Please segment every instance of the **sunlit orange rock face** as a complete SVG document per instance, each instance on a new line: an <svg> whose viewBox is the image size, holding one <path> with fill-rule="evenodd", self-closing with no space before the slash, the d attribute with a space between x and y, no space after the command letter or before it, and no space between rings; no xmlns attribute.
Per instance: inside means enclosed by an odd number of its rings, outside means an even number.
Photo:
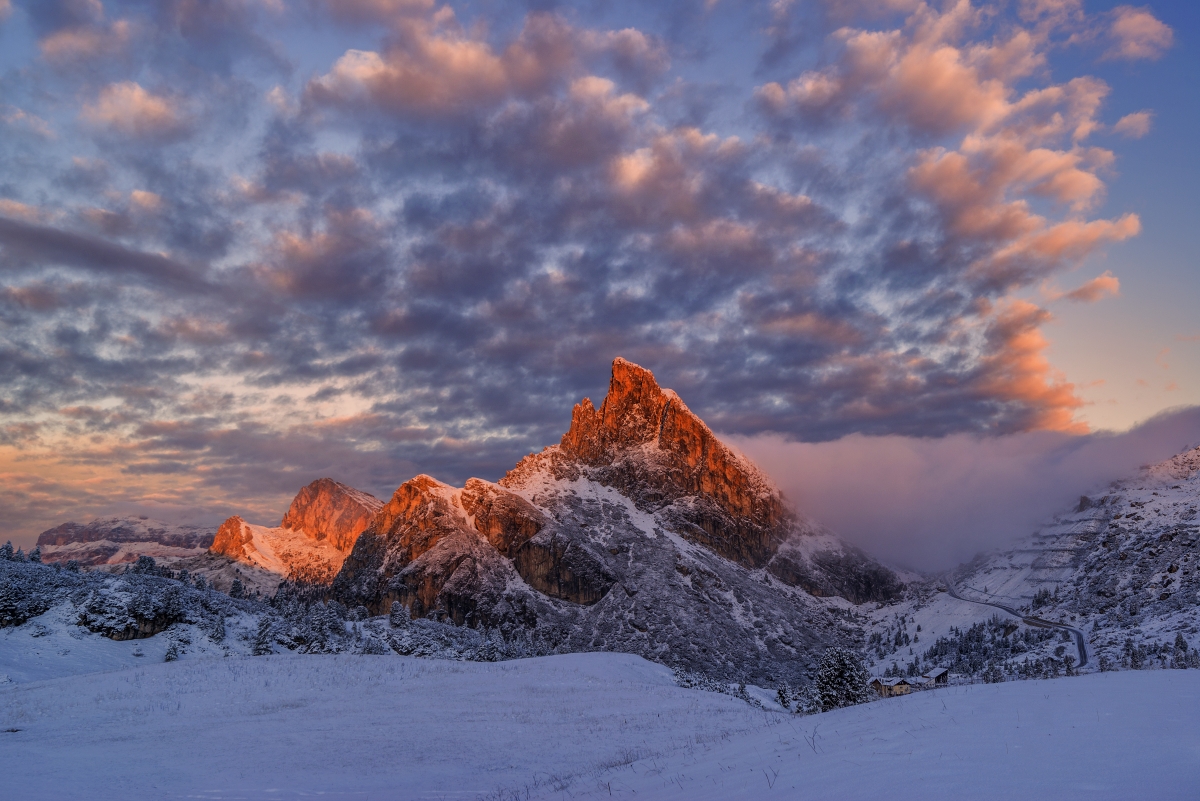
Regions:
<svg viewBox="0 0 1200 801"><path fill-rule="evenodd" d="M314 583L329 583L336 574L358 535L367 527L383 504L372 496L328 478L321 478L302 488L293 501L279 526L274 528L252 525L236 515L226 520L219 528L208 552L272 572L286 578Z"/></svg>
<svg viewBox="0 0 1200 801"><path fill-rule="evenodd" d="M687 497L689 503L671 509L669 516L680 534L748 567L760 567L768 561L788 533L790 522L781 496L764 482L759 471L724 445L673 391L660 389L651 372L620 358L614 362L608 394L597 411L588 398L574 407L571 426L560 442L560 451L569 461L590 467L589 477L626 495L647 511L659 511ZM556 473L570 474L570 465L556 459Z"/></svg>
<svg viewBox="0 0 1200 801"><path fill-rule="evenodd" d="M232 559L240 561L245 558L245 548L252 540L252 534L247 523L240 516L234 515L223 522L217 531L212 544L209 549L210 553L227 556Z"/></svg>
<svg viewBox="0 0 1200 801"><path fill-rule="evenodd" d="M321 478L311 483L299 491L281 522L279 527L303 531L318 540L326 539L338 550L348 552L352 549L355 539L368 526L383 503L372 496L328 478Z"/></svg>

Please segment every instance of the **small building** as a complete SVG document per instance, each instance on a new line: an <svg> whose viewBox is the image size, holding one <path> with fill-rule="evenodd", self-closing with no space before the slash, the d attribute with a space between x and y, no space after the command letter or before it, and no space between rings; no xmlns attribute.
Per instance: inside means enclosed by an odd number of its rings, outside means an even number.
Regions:
<svg viewBox="0 0 1200 801"><path fill-rule="evenodd" d="M948 685L949 670L945 668L935 668L924 673L922 677L934 685Z"/></svg>
<svg viewBox="0 0 1200 801"><path fill-rule="evenodd" d="M902 677L890 678L883 678L877 677L871 680L870 685L881 697L891 697L908 694L910 693L913 687L910 680Z"/></svg>

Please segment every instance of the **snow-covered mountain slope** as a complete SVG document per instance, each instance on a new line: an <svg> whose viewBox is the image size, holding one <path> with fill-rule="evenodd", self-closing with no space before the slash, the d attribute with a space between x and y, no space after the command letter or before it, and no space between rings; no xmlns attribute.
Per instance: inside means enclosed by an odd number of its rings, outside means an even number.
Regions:
<svg viewBox="0 0 1200 801"><path fill-rule="evenodd" d="M877 664L905 666L939 638L998 615L1013 622L1017 619L996 607L956 599L945 591L948 580L962 598L997 604L1034 617L1070 625L1086 634L1090 669L1111 665L1137 666L1147 659L1175 661L1175 637L1181 634L1191 649L1200 644L1200 492L1200 448L1195 448L1089 495L1004 551L986 555L923 587L914 585L906 602L874 612L875 628L883 637L873 648ZM1058 638L1044 639L1034 647L1003 655L1010 667L1027 659L1061 658ZM1068 644L1064 654L1074 655L1074 647ZM921 625L920 641L911 641Z"/></svg>
<svg viewBox="0 0 1200 801"><path fill-rule="evenodd" d="M98 518L86 524L68 522L43 532L36 541L45 562L65 562L73 560L86 567L132 563L141 555L151 556L157 560L173 560L187 558L204 553L213 542L214 531L211 527L171 524L141 516Z"/></svg>
<svg viewBox="0 0 1200 801"><path fill-rule="evenodd" d="M105 673L0 687L0 746L6 759L5 794L20 799L236 798L258 800L316 796L335 799L496 799L625 798L700 801L781 798L881 799L1185 799L1194 797L1199 736L1193 714L1200 697L1200 671L1125 672L1068 679L954 687L803 717L762 712L728 696L676 687L667 669L629 655L586 653L490 664L357 656L276 656L149 664Z"/></svg>
<svg viewBox="0 0 1200 801"><path fill-rule="evenodd" d="M402 485L359 539L332 586L333 596L349 606L363 605L373 614L387 613L397 603L412 617L434 616L467 625L527 632L561 650L615 650L633 653L726 679L769 684L785 679L798 684L827 645L856 641L857 631L839 611L848 601L817 601L815 595L840 595L853 601L890 599L901 585L891 572L796 516L760 470L722 444L673 392L660 389L650 372L619 358L614 363L608 395L598 411L586 400L575 407L571 427L560 444L524 459L497 484L471 478L461 490L421 475Z"/></svg>
<svg viewBox="0 0 1200 801"><path fill-rule="evenodd" d="M227 519L218 530L209 552L280 577L318 584L328 584L340 568L359 533L366 528L383 504L371 495L326 478L316 480L299 491L278 527L250 525L237 515Z"/></svg>

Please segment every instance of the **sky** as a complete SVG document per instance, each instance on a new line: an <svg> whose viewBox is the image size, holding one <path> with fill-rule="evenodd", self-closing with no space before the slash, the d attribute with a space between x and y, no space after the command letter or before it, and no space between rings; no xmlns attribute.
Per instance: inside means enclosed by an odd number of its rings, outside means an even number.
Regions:
<svg viewBox="0 0 1200 801"><path fill-rule="evenodd" d="M299 487L324 474L382 496L419 471L456 484L473 475L495 480L523 455L559 440L580 397L602 398L614 356L642 363L730 441L758 443L782 486L826 459L849 470L864 444L899 461L879 478L901 488L902 453L917 449L946 469L1015 447L1034 476L1060 452L1108 439L1170 409L1180 430L1138 458L1165 458L1190 437L1188 409L1200 403L1200 273L1195 264L1200 9L1183 2L828 0L613 2L370 0L0 0L0 515L16 543L64 520L135 511L166 519L219 519L231 513L272 524ZM877 503L877 517L846 524L846 535L871 544L888 504ZM815 483L787 491L814 507ZM1126 469L1126 456L1084 472Z"/></svg>

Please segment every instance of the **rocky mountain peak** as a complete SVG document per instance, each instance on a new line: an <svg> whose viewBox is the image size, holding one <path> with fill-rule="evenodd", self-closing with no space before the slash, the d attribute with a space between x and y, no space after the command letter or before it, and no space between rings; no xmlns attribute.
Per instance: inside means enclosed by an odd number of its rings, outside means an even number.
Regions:
<svg viewBox="0 0 1200 801"><path fill-rule="evenodd" d="M780 494L756 467L726 447L672 390L661 388L650 371L619 357L613 362L609 391L598 410L587 398L574 407L571 426L555 451L535 455L500 481L501 485L518 487L537 465L548 462L557 476L568 477L582 467L589 478L618 490L645 511L664 514L680 534L742 564L758 568L768 562L790 530L791 522Z"/></svg>
<svg viewBox="0 0 1200 801"><path fill-rule="evenodd" d="M675 394L660 388L651 371L618 357L613 363L609 390L599 410L595 409L590 399L586 398L574 407L570 429L562 438L560 448L586 464L597 466L610 463L620 451L653 442L659 438L666 409L672 403L702 426L698 418L690 413Z"/></svg>
<svg viewBox="0 0 1200 801"><path fill-rule="evenodd" d="M340 551L349 552L359 534L368 526L375 515L384 504L379 499L329 478L320 478L301 489L296 495L279 527L303 531L311 538L317 540L327 540Z"/></svg>

